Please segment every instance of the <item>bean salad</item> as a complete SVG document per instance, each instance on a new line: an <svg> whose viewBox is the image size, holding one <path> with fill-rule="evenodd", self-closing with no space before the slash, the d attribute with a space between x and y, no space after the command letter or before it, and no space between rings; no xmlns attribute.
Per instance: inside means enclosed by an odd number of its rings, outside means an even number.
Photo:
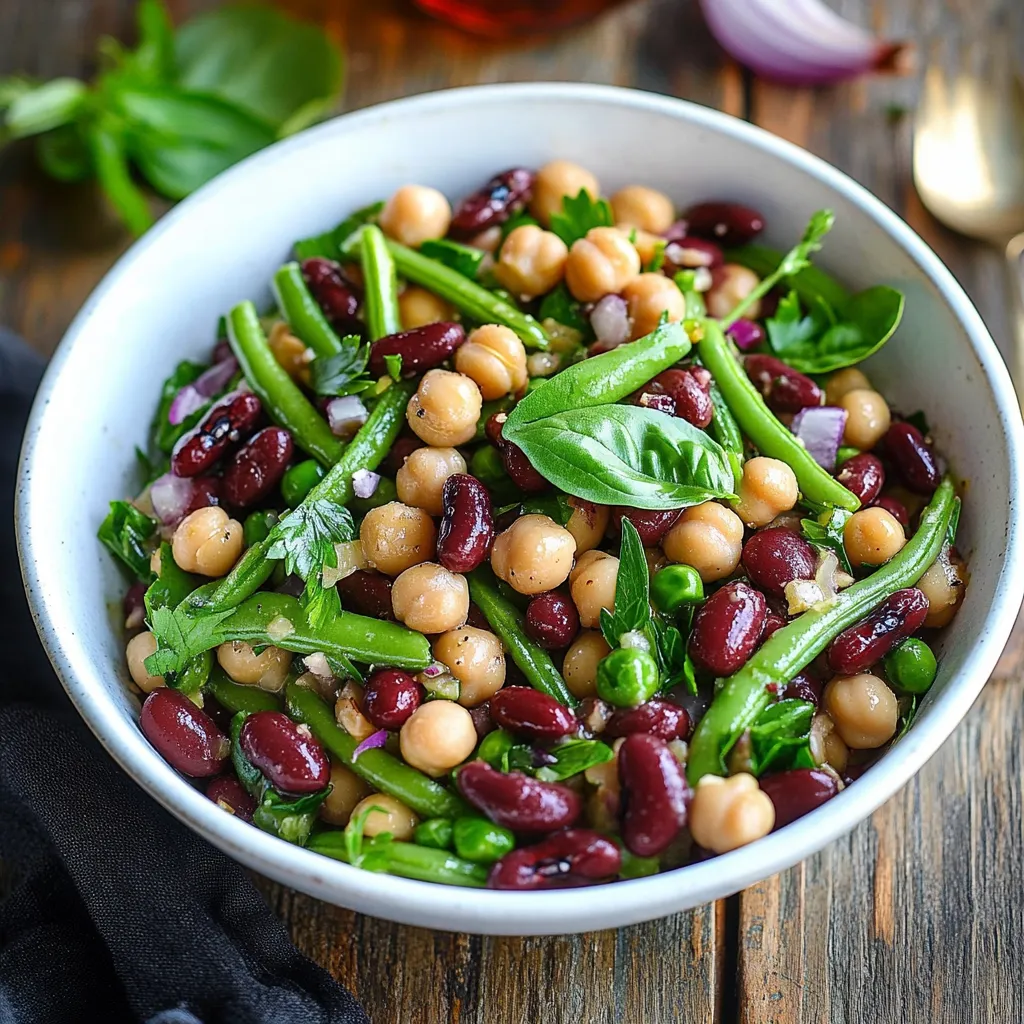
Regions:
<svg viewBox="0 0 1024 1024"><path fill-rule="evenodd" d="M537 170L508 169L456 204L431 186L407 185L319 236L301 240L274 278L271 308L241 302L221 320L209 362L181 361L161 388L135 499L114 501L98 533L132 580L124 600L128 674L143 698L139 726L154 748L223 810L287 841L367 870L453 885L532 890L634 879L732 851L794 821L848 787L904 732L938 671L931 643L963 602L969 575L955 544L960 501L921 412L894 409L859 364L893 337L904 311L904 295L885 285L853 293L813 263L834 218L820 210L788 253L763 246L761 213L733 201L700 201L681 211L667 194L636 184L605 198L587 169L559 159Z"/></svg>

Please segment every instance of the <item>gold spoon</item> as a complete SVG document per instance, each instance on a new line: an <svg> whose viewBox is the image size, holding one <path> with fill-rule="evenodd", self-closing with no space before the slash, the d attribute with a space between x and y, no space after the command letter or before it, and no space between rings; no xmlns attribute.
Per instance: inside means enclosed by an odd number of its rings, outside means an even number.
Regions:
<svg viewBox="0 0 1024 1024"><path fill-rule="evenodd" d="M936 218L960 233L1004 247L1011 280L1013 336L999 345L1019 394L1024 396L1024 87L1017 75L1008 41L1013 37L1004 27L990 26L977 41L963 49L957 70L951 76L946 70L941 52L934 52L925 72L922 96L916 117L913 157L914 181L924 204Z"/></svg>

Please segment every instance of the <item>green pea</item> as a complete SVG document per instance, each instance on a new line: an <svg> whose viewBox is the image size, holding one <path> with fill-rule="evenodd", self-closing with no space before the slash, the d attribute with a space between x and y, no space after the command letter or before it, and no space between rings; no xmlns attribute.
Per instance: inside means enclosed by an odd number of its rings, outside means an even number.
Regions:
<svg viewBox="0 0 1024 1024"><path fill-rule="evenodd" d="M504 730L498 729L487 734L480 743L475 757L484 761L495 768L500 769L502 764L503 758L515 744L514 736Z"/></svg>
<svg viewBox="0 0 1024 1024"><path fill-rule="evenodd" d="M622 858L619 877L623 879L629 879L645 877L658 873L660 869L660 860L656 857L643 857L632 854L626 847L620 847Z"/></svg>
<svg viewBox="0 0 1024 1024"><path fill-rule="evenodd" d="M243 526L243 534L245 545L249 547L265 540L278 520L278 514L271 510L259 510L251 513L246 519Z"/></svg>
<svg viewBox="0 0 1024 1024"><path fill-rule="evenodd" d="M289 508L294 508L301 503L312 489L325 475L325 470L317 461L310 459L291 466L285 473L281 481L281 490L285 501Z"/></svg>
<svg viewBox="0 0 1024 1024"><path fill-rule="evenodd" d="M698 604L704 600L704 592L703 583L697 570L688 565L678 564L668 566L658 571L653 577L651 583L651 598L656 608L663 613L672 614L684 605Z"/></svg>
<svg viewBox="0 0 1024 1024"><path fill-rule="evenodd" d="M649 653L635 648L620 648L612 652L599 662L596 685L598 696L612 705L622 707L635 707L647 701L656 693L659 685L659 673L657 663Z"/></svg>
<svg viewBox="0 0 1024 1024"><path fill-rule="evenodd" d="M837 453L836 464L837 469L852 458L861 453L859 449L849 446L840 446Z"/></svg>
<svg viewBox="0 0 1024 1024"><path fill-rule="evenodd" d="M422 822L415 828L413 835L413 842L420 846L441 850L451 850L453 840L453 829L452 822L446 818L433 818Z"/></svg>
<svg viewBox="0 0 1024 1024"><path fill-rule="evenodd" d="M933 683L937 672L937 664L935 656L927 644L917 638L910 638L897 645L884 659L884 666L890 682L904 692L916 694L925 693Z"/></svg>
<svg viewBox="0 0 1024 1024"><path fill-rule="evenodd" d="M485 445L475 451L470 461L469 469L470 473L482 482L489 485L508 480L500 453L492 445Z"/></svg>
<svg viewBox="0 0 1024 1024"><path fill-rule="evenodd" d="M397 500L397 491L395 482L387 477L381 477L377 487L372 496L368 498L353 498L348 505L354 512L360 515L364 515L373 509Z"/></svg>
<svg viewBox="0 0 1024 1024"><path fill-rule="evenodd" d="M484 817L466 817L456 819L453 828L453 838L455 851L460 858L476 863L486 864L495 862L515 847L515 837L509 829L496 825Z"/></svg>

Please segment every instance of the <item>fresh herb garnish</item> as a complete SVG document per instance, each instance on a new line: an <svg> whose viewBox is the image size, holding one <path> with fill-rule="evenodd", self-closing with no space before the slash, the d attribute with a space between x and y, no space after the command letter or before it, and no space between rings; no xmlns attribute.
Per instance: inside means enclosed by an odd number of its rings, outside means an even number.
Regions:
<svg viewBox="0 0 1024 1024"><path fill-rule="evenodd" d="M954 497L949 524L946 536L946 542L949 547L955 546L957 532L961 513L962 504L960 497Z"/></svg>
<svg viewBox="0 0 1024 1024"><path fill-rule="evenodd" d="M750 728L751 758L751 768L754 775L759 776L771 770L779 771L797 768L812 768L817 765L810 750L810 727L816 708L812 702L796 699L785 699L767 707Z"/></svg>
<svg viewBox="0 0 1024 1024"><path fill-rule="evenodd" d="M295 573L307 582L315 574L319 574L324 566L337 567L337 554L333 545L353 540L356 534L353 518L348 509L328 499L308 499L281 518L269 535L267 557L273 559L283 559L287 573Z"/></svg>
<svg viewBox="0 0 1024 1024"><path fill-rule="evenodd" d="M686 625L685 635L677 624L672 624L659 614L653 614L652 622L655 639L655 652L658 659L661 676L660 692L665 692L682 683L686 684L688 692L695 696L697 692L697 685L695 669L686 640L689 634L694 609L689 608L683 613Z"/></svg>
<svg viewBox="0 0 1024 1024"><path fill-rule="evenodd" d="M540 305L537 318L542 322L549 319L577 331L586 339L593 338L593 329L589 320L581 313L581 304L573 299L564 283L560 283L545 296Z"/></svg>
<svg viewBox="0 0 1024 1024"><path fill-rule="evenodd" d="M659 272L664 264L667 241L662 239L655 243L652 258L644 268L644 272Z"/></svg>
<svg viewBox="0 0 1024 1024"><path fill-rule="evenodd" d="M897 741L903 737L915 719L918 709L918 694L913 694L908 698L901 701L902 711L898 721L897 731L893 742Z"/></svg>
<svg viewBox="0 0 1024 1024"><path fill-rule="evenodd" d="M370 814L375 811L386 813L383 807L372 805L350 818L344 832L345 846L348 861L352 866L371 871L385 871L387 867L387 853L385 848L392 839L391 833L383 833L366 842L364 835L365 823Z"/></svg>
<svg viewBox="0 0 1024 1024"><path fill-rule="evenodd" d="M130 571L136 578L144 582L151 580L150 555L145 543L156 533L157 523L133 506L130 502L118 500L110 503L110 510L97 532L98 538Z"/></svg>
<svg viewBox="0 0 1024 1024"><path fill-rule="evenodd" d="M366 374L369 356L369 347L360 343L361 339L355 335L349 335L342 339L343 347L341 351L331 356L322 356L314 359L310 365L311 383L316 394L339 397L359 393L368 389L373 383Z"/></svg>
<svg viewBox="0 0 1024 1024"><path fill-rule="evenodd" d="M435 259L471 280L476 280L480 266L487 254L482 250L447 239L433 239L421 243L420 252L423 256Z"/></svg>
<svg viewBox="0 0 1024 1024"><path fill-rule="evenodd" d="M384 356L384 360L388 375L395 381L400 379L402 367L402 354L390 354Z"/></svg>
<svg viewBox="0 0 1024 1024"><path fill-rule="evenodd" d="M598 740L569 739L551 748L547 753L554 758L554 764L546 764L533 770L532 774L541 781L552 782L559 782L579 774L592 767L612 760L615 754L607 744Z"/></svg>
<svg viewBox="0 0 1024 1024"><path fill-rule="evenodd" d="M230 608L222 611L188 614L184 610L176 611L168 605L154 609L149 619L150 628L158 640L158 649L145 660L146 669L153 675L165 675L182 671L190 660L205 651L218 646L230 638L223 626L224 620L234 614L235 608Z"/></svg>
<svg viewBox="0 0 1024 1024"><path fill-rule="evenodd" d="M551 215L550 230L557 235L570 247L578 240L585 237L589 230L596 227L614 226L614 219L611 207L606 199L593 199L584 188L574 197L567 196L563 198L562 211Z"/></svg>
<svg viewBox="0 0 1024 1024"><path fill-rule="evenodd" d="M152 621L155 610L167 607L173 610L200 585L200 578L181 569L174 560L171 544L165 541L160 546L160 570L158 576L149 586L144 597L147 620Z"/></svg>
<svg viewBox="0 0 1024 1024"><path fill-rule="evenodd" d="M652 615L650 603L650 577L648 565L642 542L634 524L624 516L621 521L621 535L619 561L615 591L614 610L601 609L600 626L606 642L613 648L619 646L621 637L626 633L646 631L650 624Z"/></svg>
<svg viewBox="0 0 1024 1024"><path fill-rule="evenodd" d="M524 209L510 216L501 226L501 241L503 242L508 235L518 227L530 225L539 226L538 221L534 218Z"/></svg>
<svg viewBox="0 0 1024 1024"><path fill-rule="evenodd" d="M384 201L378 201L356 211L331 230L322 234L298 241L294 243L293 250L297 259L302 260L318 257L336 260L340 258L342 245L364 225L375 221L384 206Z"/></svg>
<svg viewBox="0 0 1024 1024"><path fill-rule="evenodd" d="M852 567L846 552L843 534L845 525L852 513L844 509L834 508L826 508L814 519L801 519L801 531L805 539L818 548L835 552L842 567L846 573L853 575Z"/></svg>

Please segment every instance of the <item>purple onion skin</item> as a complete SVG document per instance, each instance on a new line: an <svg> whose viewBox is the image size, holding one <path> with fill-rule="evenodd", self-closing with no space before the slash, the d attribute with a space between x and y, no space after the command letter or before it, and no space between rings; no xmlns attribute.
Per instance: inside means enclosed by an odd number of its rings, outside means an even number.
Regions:
<svg viewBox="0 0 1024 1024"><path fill-rule="evenodd" d="M803 441L808 451L818 464L830 472L834 469L839 447L841 443L847 417L846 410L829 406L807 408L796 414L792 426L793 433Z"/></svg>

